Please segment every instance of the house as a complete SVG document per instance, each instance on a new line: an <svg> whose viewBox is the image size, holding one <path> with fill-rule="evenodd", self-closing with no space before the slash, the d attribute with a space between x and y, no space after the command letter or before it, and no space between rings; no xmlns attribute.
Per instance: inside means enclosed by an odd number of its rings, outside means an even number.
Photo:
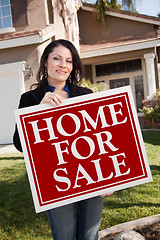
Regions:
<svg viewBox="0 0 160 240"><path fill-rule="evenodd" d="M91 79L93 83L105 82L109 90L110 89L123 86L130 85L131 87L137 110L142 107L142 99L151 99L155 93L157 88L159 88L158 65L160 61L160 18L110 8L106 8L105 12L106 16L106 25L96 19L95 9L93 5L85 3L79 10L78 13L80 37L80 48L81 58L85 66L86 74L86 78Z"/></svg>
<svg viewBox="0 0 160 240"><path fill-rule="evenodd" d="M86 70L86 78L88 78L93 82L105 82L109 88L113 88L130 84L131 86L137 109L142 106L142 99L151 99L156 90L159 86L157 64L160 58L160 18L151 17L135 13L126 12L114 9L106 9L107 25L104 25L96 20L93 5L86 3L82 5L80 0L17 0L4 0L0 2L0 103L0 108L1 112L0 123L0 144L12 143L12 138L15 123L14 112L18 105L20 96L23 92L29 90L31 85L36 82L36 73L38 69L41 54L48 43L55 39L64 38L73 42L78 49L80 44L80 54Z"/></svg>
<svg viewBox="0 0 160 240"><path fill-rule="evenodd" d="M77 11L81 3L80 0L61 1L55 0L4 0L0 2L0 109L1 113L0 122L0 144L12 143L12 138L14 130L15 121L14 114L14 110L17 109L20 97L22 93L30 89L31 85L36 82L36 73L38 69L41 54L46 46L54 39L65 38L71 40L79 48L79 32L77 15Z"/></svg>

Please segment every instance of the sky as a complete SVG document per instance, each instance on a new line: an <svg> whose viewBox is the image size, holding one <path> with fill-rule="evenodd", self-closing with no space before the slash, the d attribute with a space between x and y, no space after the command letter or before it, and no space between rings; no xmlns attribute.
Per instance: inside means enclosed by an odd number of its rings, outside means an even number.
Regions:
<svg viewBox="0 0 160 240"><path fill-rule="evenodd" d="M159 12L160 14L160 0L136 0L136 9L138 13L145 14L151 16L156 16L156 18ZM88 0L89 3L95 3L96 0ZM118 2L121 2L121 0L118 0Z"/></svg>

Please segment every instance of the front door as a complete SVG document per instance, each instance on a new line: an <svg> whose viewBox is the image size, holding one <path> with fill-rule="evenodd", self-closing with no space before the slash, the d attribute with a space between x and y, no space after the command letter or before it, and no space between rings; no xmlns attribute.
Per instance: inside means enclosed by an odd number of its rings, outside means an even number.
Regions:
<svg viewBox="0 0 160 240"><path fill-rule="evenodd" d="M119 87L128 86L129 84L129 78L121 78L123 79L119 79L111 80L109 81L110 87L110 89L118 88Z"/></svg>

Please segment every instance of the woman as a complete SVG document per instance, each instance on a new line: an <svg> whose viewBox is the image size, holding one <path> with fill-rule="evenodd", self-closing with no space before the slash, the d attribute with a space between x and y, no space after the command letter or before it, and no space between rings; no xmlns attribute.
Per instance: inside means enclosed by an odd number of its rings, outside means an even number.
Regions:
<svg viewBox="0 0 160 240"><path fill-rule="evenodd" d="M83 67L77 51L71 42L64 40L57 40L50 43L45 49L41 58L39 70L37 76L38 83L36 89L30 91L25 93L21 96L19 108L31 106L39 104L48 103L52 104L53 106L61 104L63 100L70 97L74 97L86 94L93 93L90 89L79 87L78 84L82 77ZM51 229L53 238L55 240L98 240L98 233L101 216L103 205L103 197L99 196L53 209L47 211L47 214ZM14 145L20 152L22 150L17 129L17 127L14 134Z"/></svg>

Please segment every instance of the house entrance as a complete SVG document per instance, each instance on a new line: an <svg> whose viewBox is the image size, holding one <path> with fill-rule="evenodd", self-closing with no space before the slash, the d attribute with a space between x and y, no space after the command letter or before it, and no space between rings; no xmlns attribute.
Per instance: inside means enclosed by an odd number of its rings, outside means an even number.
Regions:
<svg viewBox="0 0 160 240"><path fill-rule="evenodd" d="M143 78L142 63L140 57L139 59L135 59L126 61L117 62L100 64L95 66L94 82L101 83L99 82L104 82L106 83L108 88L111 89L130 85L132 90L134 101L135 99L135 103L137 111L138 112L140 112L139 109L142 108L142 100L144 100L144 93Z"/></svg>
<svg viewBox="0 0 160 240"><path fill-rule="evenodd" d="M129 78L122 78L124 79L119 79L111 80L109 81L110 89L121 87L129 85Z"/></svg>

